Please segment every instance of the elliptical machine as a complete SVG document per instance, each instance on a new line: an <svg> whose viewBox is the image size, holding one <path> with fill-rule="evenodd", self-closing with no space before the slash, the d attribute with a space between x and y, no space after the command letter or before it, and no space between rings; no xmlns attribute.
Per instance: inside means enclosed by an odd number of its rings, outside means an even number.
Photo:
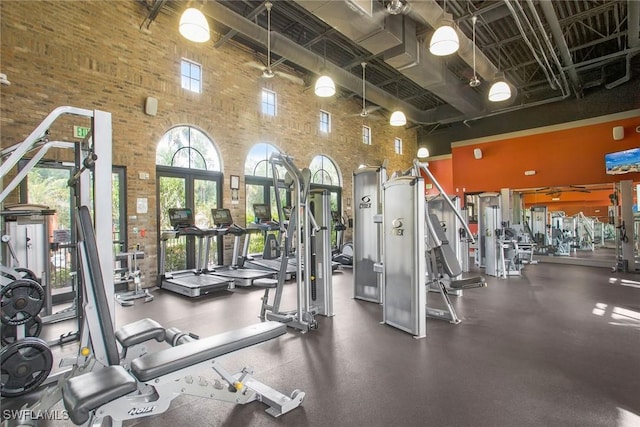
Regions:
<svg viewBox="0 0 640 427"><path fill-rule="evenodd" d="M353 243L350 242L343 244L344 236L344 231L348 228L342 220L337 211L331 211L333 223L333 227L336 232L336 247L332 252L332 261L338 263L342 266L346 266L353 267Z"/></svg>

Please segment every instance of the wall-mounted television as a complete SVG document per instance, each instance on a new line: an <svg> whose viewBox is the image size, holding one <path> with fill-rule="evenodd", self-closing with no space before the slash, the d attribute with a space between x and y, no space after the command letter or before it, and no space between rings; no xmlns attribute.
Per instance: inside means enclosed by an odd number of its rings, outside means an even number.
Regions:
<svg viewBox="0 0 640 427"><path fill-rule="evenodd" d="M640 148L633 148L631 149L605 154L606 173L612 175L623 174L627 173L640 172Z"/></svg>

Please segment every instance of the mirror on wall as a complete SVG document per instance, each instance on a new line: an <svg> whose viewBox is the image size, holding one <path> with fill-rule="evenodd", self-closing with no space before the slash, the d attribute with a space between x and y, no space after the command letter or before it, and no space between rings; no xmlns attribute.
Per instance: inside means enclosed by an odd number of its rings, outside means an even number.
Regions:
<svg viewBox="0 0 640 427"><path fill-rule="evenodd" d="M618 219L620 214L619 206L621 202L616 185L612 183L605 184L574 185L513 190L521 197L523 209L523 218L530 230L531 235L537 246L536 253L541 256L561 257L591 260L602 263L608 262L615 265L619 249L619 240L633 232L635 237L636 257L638 254L638 235L640 231L640 214L638 214L638 192L640 192L640 183L633 183L635 188L633 204L634 213L634 225L622 227Z"/></svg>

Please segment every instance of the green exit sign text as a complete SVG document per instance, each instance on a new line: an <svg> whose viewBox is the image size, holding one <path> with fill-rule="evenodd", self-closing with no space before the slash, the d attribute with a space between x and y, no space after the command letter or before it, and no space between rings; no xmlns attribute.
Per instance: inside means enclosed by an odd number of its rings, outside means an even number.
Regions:
<svg viewBox="0 0 640 427"><path fill-rule="evenodd" d="M73 126L73 133L75 138L85 138L89 133L91 128L87 127L77 126Z"/></svg>

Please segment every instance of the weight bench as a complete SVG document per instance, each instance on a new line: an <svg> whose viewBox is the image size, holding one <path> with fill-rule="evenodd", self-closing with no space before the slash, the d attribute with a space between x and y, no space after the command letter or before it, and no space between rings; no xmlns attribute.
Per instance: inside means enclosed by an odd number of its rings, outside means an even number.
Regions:
<svg viewBox="0 0 640 427"><path fill-rule="evenodd" d="M251 377L251 368L245 368L239 373L232 375L219 365L216 358L266 341L286 333L286 326L278 322L270 321L223 333L145 355L133 360L129 372L121 365L110 366L72 378L65 382L62 389L63 401L71 420L76 424L84 424L92 418L98 419L108 416L116 422L162 413L168 409L171 400L181 394L186 394L243 404L258 400L268 405L267 413L277 417L299 406L303 400L306 393L294 391L290 398ZM211 382L191 375L208 367L212 368L221 378L222 382L218 380Z"/></svg>
<svg viewBox="0 0 640 427"><path fill-rule="evenodd" d="M435 214L429 214L428 219L432 224L437 238L441 241L441 245L433 247L431 251L437 267L432 270L437 271L441 271L449 277L448 283L451 290L460 290L487 287L486 280L483 276L477 276L455 279L461 276L463 272L457 257L454 252L449 243L443 228L439 219ZM461 322L456 313L449 299L449 292L446 287L441 273L441 275L427 285L428 287L432 284L436 285L438 290L441 295L448 310L443 310L427 307L427 316L448 320L451 323L457 324Z"/></svg>
<svg viewBox="0 0 640 427"><path fill-rule="evenodd" d="M174 328L165 330L159 323L147 318L125 326L114 332L99 261L91 217L87 208L83 206L78 211L79 248L83 279L87 297L85 308L93 351L91 369L71 376L60 382L59 393L71 420L77 424L93 424L109 417L113 425L121 425L123 421L163 413L168 409L172 400L180 394L185 394L243 404L258 400L268 405L267 414L277 417L301 405L305 396L304 392L296 390L289 397L254 379L252 368L246 367L233 375L220 365L217 358L286 334L286 326L277 322L265 322L197 340L195 336L183 333ZM157 341L164 340L175 346L152 353L134 350L153 338ZM198 376L206 368L211 368L220 377L213 380ZM123 348L122 354L118 349L117 341Z"/></svg>

